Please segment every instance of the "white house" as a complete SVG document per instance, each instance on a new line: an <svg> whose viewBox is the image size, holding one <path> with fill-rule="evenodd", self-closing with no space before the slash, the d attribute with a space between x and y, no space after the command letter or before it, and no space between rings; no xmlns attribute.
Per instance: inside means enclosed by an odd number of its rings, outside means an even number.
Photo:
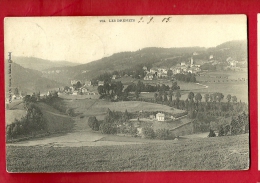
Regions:
<svg viewBox="0 0 260 183"><path fill-rule="evenodd" d="M157 113L156 115L156 119L159 121L164 121L165 119L165 114L161 113Z"/></svg>
<svg viewBox="0 0 260 183"><path fill-rule="evenodd" d="M113 75L112 78L114 80L118 78L120 78L116 75Z"/></svg>
<svg viewBox="0 0 260 183"><path fill-rule="evenodd" d="M98 86L103 86L104 85L104 81L99 81L98 84Z"/></svg>

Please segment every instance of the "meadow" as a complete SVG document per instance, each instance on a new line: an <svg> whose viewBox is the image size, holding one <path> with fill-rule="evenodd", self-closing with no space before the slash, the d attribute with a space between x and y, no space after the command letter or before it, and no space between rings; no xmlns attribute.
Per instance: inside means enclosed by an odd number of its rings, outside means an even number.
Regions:
<svg viewBox="0 0 260 183"><path fill-rule="evenodd" d="M247 133L239 136L230 136L210 138L192 139L181 140L177 141L173 140L142 144L110 146L76 147L62 147L30 146L25 147L21 146L7 146L7 168L8 172L72 172L99 171L159 171L163 170L167 171L176 170L245 170L249 168L249 137Z"/></svg>
<svg viewBox="0 0 260 183"><path fill-rule="evenodd" d="M176 113L180 113L184 111L178 109L174 109L168 106L164 105L146 102L136 101L128 101L110 102L105 100L95 99L84 99L80 100L74 99L70 99L72 100L64 100L65 105L69 108L73 108L75 112L75 113L80 114L86 116L97 116L98 119L103 119L108 109L108 108L112 111L118 111L125 112L126 109L128 112L145 111L162 111L175 114Z"/></svg>

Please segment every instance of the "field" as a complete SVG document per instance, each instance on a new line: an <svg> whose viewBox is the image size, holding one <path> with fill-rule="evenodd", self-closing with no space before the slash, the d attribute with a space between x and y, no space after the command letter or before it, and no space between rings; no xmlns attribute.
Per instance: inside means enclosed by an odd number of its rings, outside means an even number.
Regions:
<svg viewBox="0 0 260 183"><path fill-rule="evenodd" d="M7 170L11 172L62 172L67 171L72 172L95 171L144 171L148 170L152 171L167 170L239 170L245 170L249 168L249 138L247 134L236 136L231 136L211 138L195 139L190 139L175 141L164 141L160 142L130 145L113 146L79 147L56 147L34 146L7 146Z"/></svg>
<svg viewBox="0 0 260 183"><path fill-rule="evenodd" d="M93 99L84 99L80 100L73 99L69 100L64 100L65 103L67 107L72 108L74 109L76 113L81 114L88 117L89 116L97 116L97 118L102 119L106 113L108 108L112 111L119 111L124 112L126 109L128 112L143 111L162 111L170 113L178 113L183 112L182 110L174 109L168 106L164 105L138 101L129 101L111 102L103 100Z"/></svg>
<svg viewBox="0 0 260 183"><path fill-rule="evenodd" d="M19 120L26 115L26 111L24 110L6 110L5 114L6 116L6 125L12 124L15 120L15 119Z"/></svg>
<svg viewBox="0 0 260 183"><path fill-rule="evenodd" d="M39 107L40 107L43 114L44 119L47 121L47 127L48 131L52 133L55 132L59 132L70 131L73 129L74 123L72 119L67 115L65 115L59 112L59 111L44 103L38 103Z"/></svg>

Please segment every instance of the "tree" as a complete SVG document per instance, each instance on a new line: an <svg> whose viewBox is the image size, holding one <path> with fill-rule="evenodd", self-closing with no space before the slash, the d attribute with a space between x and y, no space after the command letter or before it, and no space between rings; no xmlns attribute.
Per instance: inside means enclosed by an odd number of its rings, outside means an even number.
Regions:
<svg viewBox="0 0 260 183"><path fill-rule="evenodd" d="M209 94L205 94L204 97L206 104L209 100Z"/></svg>
<svg viewBox="0 0 260 183"><path fill-rule="evenodd" d="M163 101L168 101L167 94L167 92L164 92L164 96Z"/></svg>
<svg viewBox="0 0 260 183"><path fill-rule="evenodd" d="M142 136L143 138L152 139L155 137L155 133L153 129L150 127L144 127L142 130Z"/></svg>
<svg viewBox="0 0 260 183"><path fill-rule="evenodd" d="M196 82L196 78L193 74L190 79L190 82Z"/></svg>
<svg viewBox="0 0 260 183"><path fill-rule="evenodd" d="M215 92L216 99L219 103L224 97L225 96L221 93L217 92L216 94Z"/></svg>
<svg viewBox="0 0 260 183"><path fill-rule="evenodd" d="M221 125L219 129L218 137L219 136L224 136L225 134L223 126Z"/></svg>
<svg viewBox="0 0 260 183"><path fill-rule="evenodd" d="M194 96L194 94L195 93L191 92L188 94L188 98L189 100L193 100Z"/></svg>
<svg viewBox="0 0 260 183"><path fill-rule="evenodd" d="M168 70L167 72L167 76L170 77L173 75L173 71L172 70Z"/></svg>
<svg viewBox="0 0 260 183"><path fill-rule="evenodd" d="M78 81L75 85L75 89L78 89L82 87L82 85L80 81Z"/></svg>
<svg viewBox="0 0 260 183"><path fill-rule="evenodd" d="M124 122L128 121L130 117L129 118L129 114L127 110L125 110L125 112L123 116L123 120Z"/></svg>
<svg viewBox="0 0 260 183"><path fill-rule="evenodd" d="M181 94L179 90L175 93L176 100L179 100L181 98Z"/></svg>
<svg viewBox="0 0 260 183"><path fill-rule="evenodd" d="M100 126L100 129L101 133L106 134L116 134L117 130L114 124L110 123L103 122Z"/></svg>
<svg viewBox="0 0 260 183"><path fill-rule="evenodd" d="M171 89L169 92L169 101L171 102L172 101L173 91Z"/></svg>
<svg viewBox="0 0 260 183"><path fill-rule="evenodd" d="M198 102L199 101L200 103L202 99L202 95L199 93L198 92L195 96L195 100Z"/></svg>
<svg viewBox="0 0 260 183"><path fill-rule="evenodd" d="M114 114L108 107L107 112L107 113L104 120L106 124L107 123L113 123L114 121Z"/></svg>
<svg viewBox="0 0 260 183"><path fill-rule="evenodd" d="M229 93L226 98L228 101L229 102L230 102L232 97L231 96Z"/></svg>
<svg viewBox="0 0 260 183"><path fill-rule="evenodd" d="M88 123L89 126L92 130L97 131L99 130L99 123L95 116L91 116L90 118L89 116Z"/></svg>
<svg viewBox="0 0 260 183"><path fill-rule="evenodd" d="M155 135L157 139L165 140L170 139L170 133L169 129L160 129L156 130L156 131Z"/></svg>
<svg viewBox="0 0 260 183"><path fill-rule="evenodd" d="M158 94L156 93L154 93L155 102L157 100Z"/></svg>
<svg viewBox="0 0 260 183"><path fill-rule="evenodd" d="M233 103L237 102L237 97L236 96L232 96L232 101Z"/></svg>
<svg viewBox="0 0 260 183"><path fill-rule="evenodd" d="M216 137L216 136L215 132L211 129L210 130L208 137Z"/></svg>
<svg viewBox="0 0 260 183"><path fill-rule="evenodd" d="M15 96L19 96L19 92L18 88L15 88L14 93Z"/></svg>
<svg viewBox="0 0 260 183"><path fill-rule="evenodd" d="M105 82L103 88L105 93L108 94L109 94L110 88L110 86L108 82L109 81Z"/></svg>
<svg viewBox="0 0 260 183"><path fill-rule="evenodd" d="M100 87L99 85L97 89L99 94L102 95L106 94L106 93L103 86L100 85Z"/></svg>
<svg viewBox="0 0 260 183"><path fill-rule="evenodd" d="M139 94L138 90L135 90L135 96L137 100L139 98Z"/></svg>
<svg viewBox="0 0 260 183"><path fill-rule="evenodd" d="M181 89L180 88L177 83L176 81L172 83L172 87L170 88L174 91L175 90Z"/></svg>

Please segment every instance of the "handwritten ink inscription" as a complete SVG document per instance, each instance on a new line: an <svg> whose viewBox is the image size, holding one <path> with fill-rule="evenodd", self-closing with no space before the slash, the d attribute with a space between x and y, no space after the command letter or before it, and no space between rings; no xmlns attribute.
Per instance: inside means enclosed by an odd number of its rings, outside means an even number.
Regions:
<svg viewBox="0 0 260 183"><path fill-rule="evenodd" d="M140 19L136 21L136 19L121 19L109 18L108 20L102 19L100 21L99 19L100 23L111 22L113 23L118 22L131 22L144 23L149 24L154 22L155 18L155 17L150 17L151 16L147 17L140 17ZM161 22L167 23L171 21L171 17L157 17L156 16L157 20L159 20Z"/></svg>

